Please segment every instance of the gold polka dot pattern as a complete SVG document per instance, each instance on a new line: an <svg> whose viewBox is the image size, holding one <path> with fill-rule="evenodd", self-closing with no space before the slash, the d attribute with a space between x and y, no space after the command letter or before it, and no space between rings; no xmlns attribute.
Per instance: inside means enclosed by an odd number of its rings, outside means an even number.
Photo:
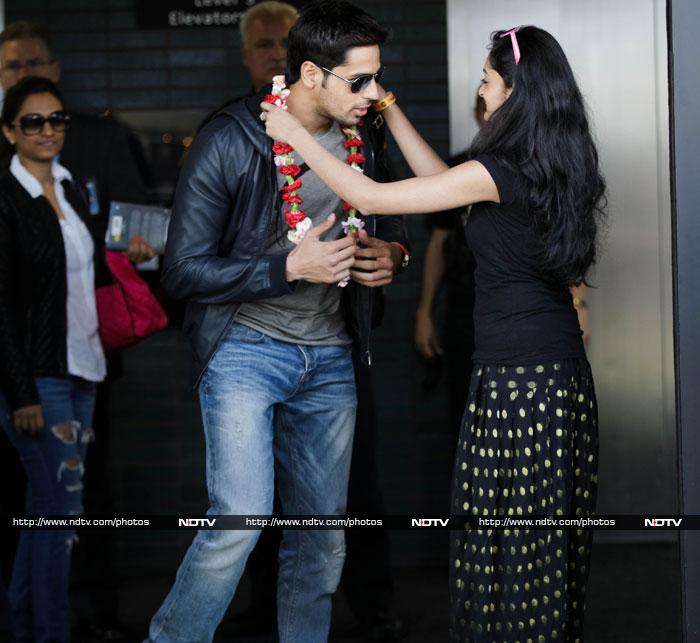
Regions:
<svg viewBox="0 0 700 643"><path fill-rule="evenodd" d="M454 472L452 514L487 517L536 515L545 516L591 516L595 508L598 450L597 405L588 361L572 359L527 366L475 366L459 439ZM451 611L450 631L452 643L552 641L583 641L583 620L592 531L574 528L514 529L465 529L452 535L450 575Z"/></svg>

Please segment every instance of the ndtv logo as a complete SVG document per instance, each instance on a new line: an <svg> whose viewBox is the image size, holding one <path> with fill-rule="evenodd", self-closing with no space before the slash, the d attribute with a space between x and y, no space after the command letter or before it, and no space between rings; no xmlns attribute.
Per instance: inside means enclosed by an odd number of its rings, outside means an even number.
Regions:
<svg viewBox="0 0 700 643"><path fill-rule="evenodd" d="M439 527L437 526L445 527L449 524L449 519L430 518L417 518L419 519L411 518L411 526L414 527Z"/></svg>
<svg viewBox="0 0 700 643"><path fill-rule="evenodd" d="M205 518L187 518L183 519L178 519L178 527L203 527L207 526L211 527L215 526L216 518L211 519Z"/></svg>
<svg viewBox="0 0 700 643"><path fill-rule="evenodd" d="M682 519L664 518L644 518L644 527L680 527Z"/></svg>

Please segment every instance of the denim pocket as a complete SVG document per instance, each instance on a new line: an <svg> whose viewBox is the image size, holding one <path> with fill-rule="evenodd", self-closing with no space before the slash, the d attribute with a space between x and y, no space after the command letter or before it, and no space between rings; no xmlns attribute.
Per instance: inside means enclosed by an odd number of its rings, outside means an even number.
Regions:
<svg viewBox="0 0 700 643"><path fill-rule="evenodd" d="M229 338L238 342L255 343L263 343L268 337L268 336L257 330L239 323L233 323L229 332Z"/></svg>

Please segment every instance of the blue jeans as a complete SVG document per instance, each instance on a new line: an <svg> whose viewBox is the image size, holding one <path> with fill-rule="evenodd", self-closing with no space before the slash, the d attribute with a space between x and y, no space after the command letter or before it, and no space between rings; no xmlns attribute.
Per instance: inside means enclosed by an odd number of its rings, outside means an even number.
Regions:
<svg viewBox="0 0 700 643"><path fill-rule="evenodd" d="M275 471L279 477L279 491L284 514L343 514L345 510L356 403L354 378L350 346L307 346L277 341L257 331L234 323L208 366L199 388L206 443L207 483L210 505L208 515L272 514ZM174 585L150 625L150 642L210 642L236 589L248 557L260 534L260 530L199 530L179 568ZM345 555L343 530L289 531L284 533L279 555L278 608L279 639L283 643L320 643L326 641L330 627L331 597L338 585Z"/></svg>
<svg viewBox="0 0 700 643"><path fill-rule="evenodd" d="M95 395L95 384L76 377L37 377L36 382L44 417L44 429L37 435L19 434L9 420L8 409L4 408L0 420L10 440L18 452L27 476L26 515L74 515L82 513L82 486L83 464L88 443L93 439L92 423ZM75 531L27 529L21 532L9 590L15 638L39 642L70 641L70 616L68 598L70 556L75 537Z"/></svg>

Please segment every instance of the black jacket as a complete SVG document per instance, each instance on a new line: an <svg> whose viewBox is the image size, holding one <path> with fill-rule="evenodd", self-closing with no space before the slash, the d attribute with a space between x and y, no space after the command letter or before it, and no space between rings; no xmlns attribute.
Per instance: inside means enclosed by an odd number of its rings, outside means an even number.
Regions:
<svg viewBox="0 0 700 643"><path fill-rule="evenodd" d="M65 249L58 219L48 200L41 195L34 200L10 172L6 171L0 177L0 385L6 396L11 410L40 402L34 382L35 376L65 376L67 372L67 330L66 307L67 289ZM95 243L95 273L96 285L110 283L111 277L106 265L101 238L97 233L95 219L88 214L86 198L81 187L68 181L62 183L67 200L88 227Z"/></svg>
<svg viewBox="0 0 700 643"><path fill-rule="evenodd" d="M74 179L84 184L91 182L95 184L100 211L97 219L106 230L110 204L114 200L135 203L145 203L149 200L145 184L145 175L150 171L143 167L143 152L138 142L128 130L111 116L97 116L78 113L71 111L71 121L60 157L60 163L70 171Z"/></svg>
<svg viewBox="0 0 700 643"><path fill-rule="evenodd" d="M191 149L178 181L165 255L162 282L171 296L189 300L183 328L194 351L195 383L198 381L235 316L241 302L280 296L294 290L286 278L286 254L272 255L264 254L268 233L281 206L270 141L259 118L261 98L269 88L265 88L260 94L228 106L199 133ZM370 362L369 339L376 290L351 282L343 291L343 304L349 332L355 341L365 364ZM362 150L365 156L364 173L376 180L388 180L382 157L383 149L380 139L383 135L382 119L369 114L361 134L369 144ZM402 217L371 217L366 217L366 230L370 235L408 245Z"/></svg>

